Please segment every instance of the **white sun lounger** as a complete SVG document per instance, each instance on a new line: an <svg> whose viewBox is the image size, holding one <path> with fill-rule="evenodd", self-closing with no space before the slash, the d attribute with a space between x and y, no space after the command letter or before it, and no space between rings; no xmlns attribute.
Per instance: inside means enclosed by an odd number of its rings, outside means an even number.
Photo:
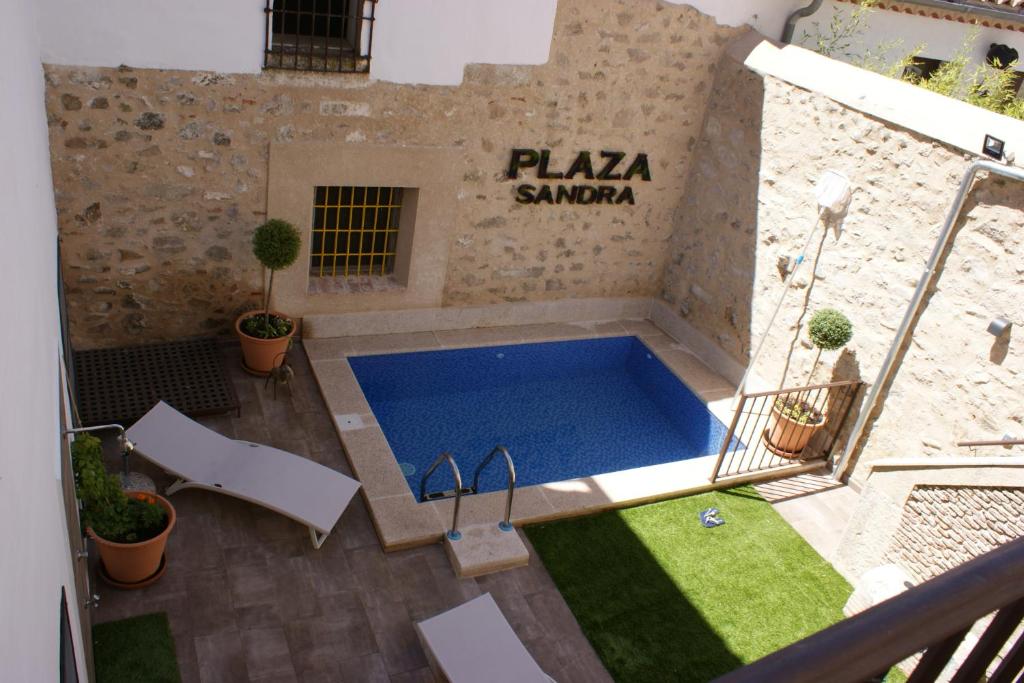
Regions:
<svg viewBox="0 0 1024 683"><path fill-rule="evenodd" d="M489 593L484 594L446 612L416 624L416 630L434 668L452 683L555 683L553 679L545 674L520 641Z"/></svg>
<svg viewBox="0 0 1024 683"><path fill-rule="evenodd" d="M198 488L227 494L270 509L308 526L314 547L319 549L360 487L357 481L306 458L268 446L229 439L195 422L161 401L127 431L127 438L134 443L136 452L178 478L165 492L169 495L186 488Z"/></svg>

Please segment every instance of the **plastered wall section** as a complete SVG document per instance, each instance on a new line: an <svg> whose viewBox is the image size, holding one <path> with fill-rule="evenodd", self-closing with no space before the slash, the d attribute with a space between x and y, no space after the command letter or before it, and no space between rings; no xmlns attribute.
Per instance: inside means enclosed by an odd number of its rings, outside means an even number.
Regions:
<svg viewBox="0 0 1024 683"><path fill-rule="evenodd" d="M9 294L6 311L18 330L0 340L0 374L7 389L0 396L0 430L5 446L0 452L0 541L5 549L0 555L0 615L0 679L14 683L59 680L60 589L66 589L80 680L86 681L85 661L61 489L59 461L59 401L56 245L57 233L44 118L42 72L35 30L36 9L30 0L19 0L5 5L5 19L0 25L0 51L5 67L0 75L0 85L5 93L17 93L17 102L0 110L0 141L6 161L0 169L0 186L7 218L0 226L0 236L12 247L11 256L0 272L0 287Z"/></svg>
<svg viewBox="0 0 1024 683"><path fill-rule="evenodd" d="M681 210L677 213L663 295L677 314L744 365L764 334L767 340L754 371L772 386L798 386L818 381L857 379L873 382L897 329L969 159L956 149L750 69L729 55L721 65ZM862 480L865 465L875 459L902 456L969 454L954 445L957 440L993 438L1024 432L1021 381L1024 370L1024 337L1016 330L998 340L984 331L996 315L1024 321L1024 268L1019 263L1024 240L1024 186L983 176L972 189L940 277L916 325L911 344L899 355L899 367L852 476ZM814 376L810 375L817 355L807 338L806 325L813 311L827 306L840 309L853 321L854 338L844 351L823 354ZM851 209L843 222L816 229L815 183L827 168L846 174L854 189ZM792 286L784 292L784 277L808 242L808 259L797 270ZM785 294L784 305L772 329L766 330L773 309Z"/></svg>
<svg viewBox="0 0 1024 683"><path fill-rule="evenodd" d="M452 162L437 172L454 174L455 212L437 239L447 247L441 305L449 306L594 297L647 297L659 292L673 216L679 207L718 60L726 42L741 29L722 27L692 8L653 2L605 2L600 13L584 0L563 0L558 6L549 61L541 66L471 66L459 87L393 85L357 76L274 73L239 75L133 69L47 67L47 108L73 342L81 349L228 331L238 312L257 303L262 275L248 248L253 229L267 218L269 151L295 143L345 144L375 149L433 148L450 150ZM632 179L636 205L525 205L514 202L516 181L505 178L511 148L551 149L551 168L563 172L579 151L615 150L649 154L652 180ZM339 312L367 308L358 295L330 304ZM299 213L289 217L307 231ZM533 174L518 181L539 184ZM287 311L301 317L306 306Z"/></svg>

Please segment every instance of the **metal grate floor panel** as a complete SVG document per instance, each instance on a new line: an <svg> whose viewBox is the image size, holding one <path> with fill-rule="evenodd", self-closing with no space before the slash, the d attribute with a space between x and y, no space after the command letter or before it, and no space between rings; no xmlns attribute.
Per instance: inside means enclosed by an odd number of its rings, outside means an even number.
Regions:
<svg viewBox="0 0 1024 683"><path fill-rule="evenodd" d="M188 340L138 346L75 352L74 356L78 409L83 427L114 422L128 426L140 418L159 400L163 400L184 414L195 417L239 410L239 401L224 366L219 344L215 338L199 338Z"/></svg>

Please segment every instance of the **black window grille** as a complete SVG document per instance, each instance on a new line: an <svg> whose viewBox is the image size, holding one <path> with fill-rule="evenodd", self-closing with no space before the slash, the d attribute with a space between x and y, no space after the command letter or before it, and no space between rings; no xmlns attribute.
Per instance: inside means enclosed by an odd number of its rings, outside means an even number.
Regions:
<svg viewBox="0 0 1024 683"><path fill-rule="evenodd" d="M325 72L368 73L369 69L376 0L266 0L265 57L264 68Z"/></svg>
<svg viewBox="0 0 1024 683"><path fill-rule="evenodd" d="M324 277L363 275L388 276L394 272L403 195L403 187L384 187L316 186L314 194L310 271L313 276Z"/></svg>

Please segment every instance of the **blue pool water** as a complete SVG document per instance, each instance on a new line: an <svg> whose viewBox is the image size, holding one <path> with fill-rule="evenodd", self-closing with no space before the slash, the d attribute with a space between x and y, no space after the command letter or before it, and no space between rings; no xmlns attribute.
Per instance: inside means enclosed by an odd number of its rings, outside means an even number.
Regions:
<svg viewBox="0 0 1024 683"><path fill-rule="evenodd" d="M518 486L558 481L717 453L727 429L675 375L635 337L614 338L355 357L348 360L412 490L418 496L420 478L439 453L447 451L454 455L467 487L477 464L497 443L507 446L515 462ZM505 471L499 458L481 476L481 492L505 488ZM427 490L452 489L451 477L446 466L432 477Z"/></svg>

